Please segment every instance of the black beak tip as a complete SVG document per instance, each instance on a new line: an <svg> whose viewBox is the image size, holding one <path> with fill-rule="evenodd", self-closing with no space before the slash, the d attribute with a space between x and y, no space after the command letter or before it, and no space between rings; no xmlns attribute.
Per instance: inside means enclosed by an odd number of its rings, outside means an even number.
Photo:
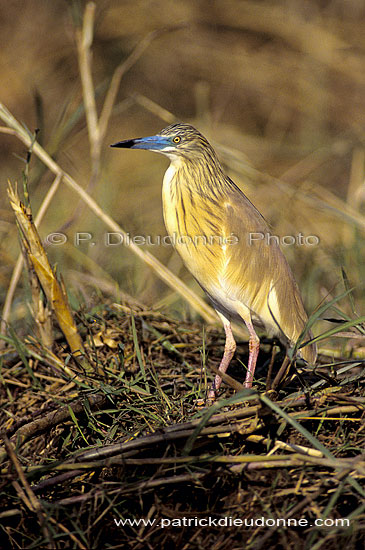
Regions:
<svg viewBox="0 0 365 550"><path fill-rule="evenodd" d="M134 143L134 142L133 138L132 140L127 140L118 142L111 145L110 146L110 147L121 148L129 148L133 147Z"/></svg>

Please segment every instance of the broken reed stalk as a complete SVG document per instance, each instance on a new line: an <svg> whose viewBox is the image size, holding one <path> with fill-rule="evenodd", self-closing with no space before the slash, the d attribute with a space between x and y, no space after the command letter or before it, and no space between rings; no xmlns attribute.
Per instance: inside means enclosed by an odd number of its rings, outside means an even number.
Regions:
<svg viewBox="0 0 365 550"><path fill-rule="evenodd" d="M84 355L84 349L83 344L75 323L63 283L58 281L56 276L50 264L38 233L32 219L32 215L30 207L26 207L21 201L18 194L17 189L12 187L9 181L8 190L8 196L18 224L22 246L22 250L31 273L32 288L35 301L40 300L40 289L35 290L35 283L33 273L35 273L47 299L49 307L54 311L60 328L66 339L71 351L74 356L79 357ZM38 326L43 323L40 317L37 323ZM33 307L36 305L33 300Z"/></svg>
<svg viewBox="0 0 365 550"><path fill-rule="evenodd" d="M36 325L38 336L43 344L48 350L52 350L53 344L52 315L52 311L48 302L44 303L43 297L39 280L32 263L30 260L29 248L24 238L20 239L21 251L27 269L32 299L32 304L30 308L31 313ZM18 225L19 232L21 230L19 224Z"/></svg>
<svg viewBox="0 0 365 550"><path fill-rule="evenodd" d="M0 333L5 333L6 329L6 324L9 319L11 306L16 287L20 278L23 266L23 256L21 252L18 257L11 277L9 286L7 291L2 314L2 318L0 322ZM49 189L38 211L34 221L35 226L38 228L58 188L61 181L61 176L57 175ZM1 348L1 341L0 346Z"/></svg>

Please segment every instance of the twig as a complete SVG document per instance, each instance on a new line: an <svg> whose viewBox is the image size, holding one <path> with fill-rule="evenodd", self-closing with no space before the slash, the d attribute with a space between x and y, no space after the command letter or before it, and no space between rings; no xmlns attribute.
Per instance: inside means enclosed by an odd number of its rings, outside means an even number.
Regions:
<svg viewBox="0 0 365 550"><path fill-rule="evenodd" d="M30 486L26 478L9 439L5 435L4 442L6 452L10 459L24 488L28 500L25 500L26 505L29 507L31 512L35 512L37 515L40 527L44 534L47 544L47 548L52 549L56 547L50 531L47 525L47 517L40 501L35 495Z"/></svg>
<svg viewBox="0 0 365 550"><path fill-rule="evenodd" d="M219 370L220 369L213 365L209 365L209 370L213 371L213 373L220 376L224 382L235 390L237 391L241 391L245 389L244 385L239 382L233 378L229 375Z"/></svg>
<svg viewBox="0 0 365 550"><path fill-rule="evenodd" d="M134 493L153 489L158 487L192 482L197 482L206 475L203 473L195 473L193 474L184 474L173 476L167 478L165 477L146 481L144 480L133 484L127 487L122 487L109 492L109 496ZM54 504L62 506L67 505L72 505L86 501L92 498L97 499L98 495L103 495L103 490L93 490L86 494L74 497L66 498L55 502Z"/></svg>
<svg viewBox="0 0 365 550"><path fill-rule="evenodd" d="M94 165L99 163L100 155L100 145L98 119L97 114L94 90L91 71L91 47L93 39L93 34L94 20L96 5L94 2L87 2L84 14L82 30L76 33L76 39L78 51L79 67L82 85L87 125L90 144L91 157L93 165L93 173L95 168Z"/></svg>
<svg viewBox="0 0 365 550"><path fill-rule="evenodd" d="M276 389L284 377L288 369L290 363L290 359L286 356L285 356L284 360L276 376L275 377L271 387L273 390L277 390Z"/></svg>
<svg viewBox="0 0 365 550"><path fill-rule="evenodd" d="M30 439L42 433L63 422L71 417L70 408L76 416L84 412L84 399L81 399L73 403L68 404L55 411L50 412L45 416L31 422L20 428L12 438L12 440L16 441L18 448ZM97 394L95 395L91 395L86 398L91 409L101 407L106 400L106 396ZM3 462L4 458L6 458L6 452L0 448L0 462Z"/></svg>

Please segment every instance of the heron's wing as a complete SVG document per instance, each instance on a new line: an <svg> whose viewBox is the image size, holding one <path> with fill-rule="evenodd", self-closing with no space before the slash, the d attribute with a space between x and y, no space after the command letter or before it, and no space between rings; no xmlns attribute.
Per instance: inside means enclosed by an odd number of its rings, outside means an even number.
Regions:
<svg viewBox="0 0 365 550"><path fill-rule="evenodd" d="M277 325L291 342L296 340L304 328L307 318L299 291L290 268L276 240L272 238L269 227L264 218L244 194L235 185L230 188L224 210L224 230L226 234L233 234L236 238L231 240L232 244L227 247L229 259L226 266L226 279L231 295L240 300L270 328L275 332L279 332Z"/></svg>

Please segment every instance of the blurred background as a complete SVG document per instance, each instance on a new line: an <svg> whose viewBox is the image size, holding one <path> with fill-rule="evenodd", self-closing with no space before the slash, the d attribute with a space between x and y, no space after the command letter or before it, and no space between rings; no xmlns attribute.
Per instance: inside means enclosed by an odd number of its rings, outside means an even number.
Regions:
<svg viewBox="0 0 365 550"><path fill-rule="evenodd" d="M301 288L308 311L345 290L341 267L354 288L355 312L363 310L365 201L364 170L365 112L365 6L363 0L284 0L270 1L212 0L103 0L96 2L92 68L99 114L114 71L148 37L149 45L123 75L101 153L100 169L96 178L91 178L90 149L83 102L75 36L82 20L85 3L62 0L47 2L19 0L0 4L0 101L32 132L39 127L38 140L52 156L130 235L165 236L161 200L162 177L169 162L160 154L110 149L109 145L119 140L153 134L175 120L192 123L211 141L231 178L235 181L267 219L274 235L316 236L319 243L282 246ZM117 300L127 295L183 318L195 318L197 314L126 247L106 247L104 240L107 229L70 189L61 184L40 227L41 238L55 232L63 232L67 243L48 246L47 251L75 300L92 304L101 292ZM19 250L16 226L6 196L6 179L21 181L26 149L15 136L0 134L1 175L0 200L0 304L4 301ZM34 155L29 169L29 189L35 214L54 178ZM171 246L144 246L198 293L203 295ZM20 280L11 312L15 323L25 316L26 279ZM78 232L90 233L93 240L76 246L73 239ZM340 305L349 315L354 306L347 297Z"/></svg>

